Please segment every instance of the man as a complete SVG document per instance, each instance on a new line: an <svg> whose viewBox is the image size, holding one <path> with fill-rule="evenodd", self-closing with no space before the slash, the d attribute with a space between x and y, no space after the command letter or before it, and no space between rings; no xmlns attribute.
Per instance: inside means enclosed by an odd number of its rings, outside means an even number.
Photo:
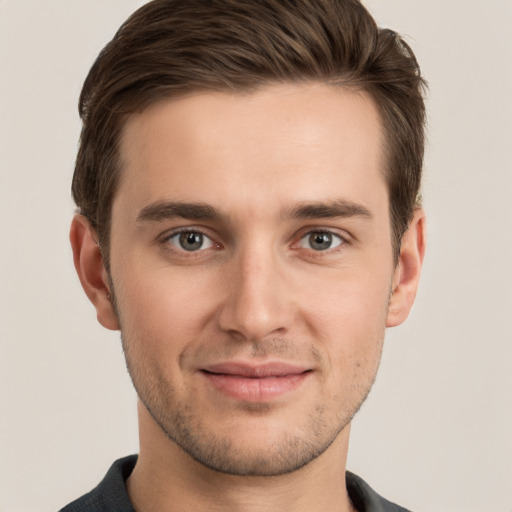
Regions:
<svg viewBox="0 0 512 512"><path fill-rule="evenodd" d="M79 98L83 129L72 189L79 210L70 227L75 265L83 287L95 307L99 322L108 329L120 330L128 369L139 397L140 454L116 462L98 488L63 509L67 511L153 511L218 510L405 511L380 496L361 479L345 470L351 420L369 393L378 368L385 329L404 322L415 298L424 252L424 215L418 200L424 144L423 83L413 53L395 32L380 29L357 0L156 0L143 6L125 23L95 61Z"/></svg>

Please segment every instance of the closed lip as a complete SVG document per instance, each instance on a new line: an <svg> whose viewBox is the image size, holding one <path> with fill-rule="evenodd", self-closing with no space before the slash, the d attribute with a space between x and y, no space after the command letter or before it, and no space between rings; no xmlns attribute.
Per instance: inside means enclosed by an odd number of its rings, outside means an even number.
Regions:
<svg viewBox="0 0 512 512"><path fill-rule="evenodd" d="M311 369L303 366L278 361L261 363L254 363L230 361L211 365L202 368L200 373L205 377L211 388L220 394L239 401L257 403L269 403L299 388L302 384L312 374Z"/></svg>
<svg viewBox="0 0 512 512"><path fill-rule="evenodd" d="M261 379L273 377L282 377L299 375L310 370L311 368L285 362L274 361L263 363L231 362L224 362L207 366L201 369L202 371L213 374L243 377L248 378Z"/></svg>

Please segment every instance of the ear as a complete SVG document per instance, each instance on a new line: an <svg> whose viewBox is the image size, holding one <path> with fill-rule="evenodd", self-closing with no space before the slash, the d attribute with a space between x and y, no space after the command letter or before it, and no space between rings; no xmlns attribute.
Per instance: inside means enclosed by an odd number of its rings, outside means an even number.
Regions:
<svg viewBox="0 0 512 512"><path fill-rule="evenodd" d="M407 317L413 305L418 287L425 252L426 232L426 225L425 214L422 208L417 208L414 212L413 218L410 223L408 229L404 234L402 238L399 260L393 276L392 291L389 303L386 327L393 327L401 324Z"/></svg>
<svg viewBox="0 0 512 512"><path fill-rule="evenodd" d="M75 215L72 221L70 232L70 240L73 252L74 264L81 283L84 290L88 297L95 307L97 312L97 318L101 325L112 330L118 330L119 326L116 314L111 299L111 295L107 273L104 267L102 254L96 238L96 234L89 222L83 215Z"/></svg>

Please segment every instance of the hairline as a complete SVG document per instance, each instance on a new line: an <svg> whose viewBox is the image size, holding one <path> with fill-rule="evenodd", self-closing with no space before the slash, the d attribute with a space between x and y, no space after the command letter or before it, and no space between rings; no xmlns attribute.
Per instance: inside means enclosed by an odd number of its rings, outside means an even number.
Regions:
<svg viewBox="0 0 512 512"><path fill-rule="evenodd" d="M403 232L396 236L398 226L396 226L392 211L393 207L391 195L391 181L392 174L390 168L392 156L392 137L388 134L387 124L383 111L378 101L378 96L370 85L351 81L347 75L327 80L312 78L301 78L285 80L271 79L263 79L256 84L238 85L236 87L207 85L201 86L196 85L174 89L169 88L160 94L140 100L132 109L123 114L119 114L118 127L118 133L115 144L115 164L116 170L113 174L115 182L110 200L110 206L105 226L100 227L88 219L99 235L98 240L107 272L110 273L110 247L113 204L122 179L124 162L121 153L122 142L128 122L132 117L158 105L202 94L215 93L239 96L248 96L266 88L279 85L310 84L319 84L342 89L366 95L375 105L378 116L381 135L380 139L381 165L380 171L384 179L388 196L388 218L390 223L392 248L395 264L397 264L400 251L400 243ZM414 208L421 207L421 202L417 200Z"/></svg>

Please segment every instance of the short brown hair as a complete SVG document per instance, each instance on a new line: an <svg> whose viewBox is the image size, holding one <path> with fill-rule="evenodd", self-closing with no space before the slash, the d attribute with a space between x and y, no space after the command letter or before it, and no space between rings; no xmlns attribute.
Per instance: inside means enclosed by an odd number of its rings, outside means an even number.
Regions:
<svg viewBox="0 0 512 512"><path fill-rule="evenodd" d="M73 196L79 210L97 231L107 270L109 270L109 248L111 208L121 169L118 145L126 117L162 99L203 90L248 91L270 82L318 81L363 90L372 96L379 109L385 132L386 166L384 170L388 185L395 257L399 253L401 237L407 228L419 195L424 148L425 110L423 96L424 83L413 52L400 36L388 29L380 29L359 0L153 0L137 10L122 26L100 54L89 72L80 97L79 110L83 125L72 187Z"/></svg>

